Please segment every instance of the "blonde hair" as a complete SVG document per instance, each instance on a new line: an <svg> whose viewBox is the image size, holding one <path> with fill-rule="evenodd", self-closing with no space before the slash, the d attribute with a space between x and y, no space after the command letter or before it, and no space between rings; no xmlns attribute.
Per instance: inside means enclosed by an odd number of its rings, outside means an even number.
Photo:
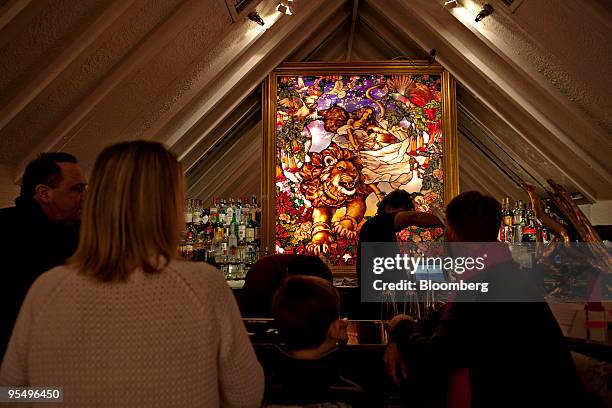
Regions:
<svg viewBox="0 0 612 408"><path fill-rule="evenodd" d="M145 141L134 141L116 144L105 149L97 158L93 170L83 211L79 247L69 261L81 273L95 277L98 281L125 281L135 269L140 268L146 273L160 272L171 259L177 256L177 248L182 221L185 190L183 174L176 157L160 143ZM165 261L160 263L160 255Z"/></svg>

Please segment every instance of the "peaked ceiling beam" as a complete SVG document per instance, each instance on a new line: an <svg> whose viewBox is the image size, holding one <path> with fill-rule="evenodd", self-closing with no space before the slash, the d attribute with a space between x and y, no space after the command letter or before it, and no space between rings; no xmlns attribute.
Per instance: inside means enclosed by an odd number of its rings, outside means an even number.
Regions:
<svg viewBox="0 0 612 408"><path fill-rule="evenodd" d="M346 20L342 18L342 14L338 13L334 17L328 18L321 28L314 33L311 37L306 40L302 46L298 47L295 51L286 61L307 61L312 60L312 55L319 53L320 48L325 48L330 42L335 40L340 35L346 24ZM349 16L347 12L345 16Z"/></svg>
<svg viewBox="0 0 612 408"><path fill-rule="evenodd" d="M461 24L448 15L442 21L433 19L429 12L444 17L446 12L436 3L423 0L416 0L417 4L410 8L404 7L398 2L389 3L378 0L369 0L371 4L393 25L399 30L403 30L425 49L434 48L438 49L438 60L467 88L481 100L520 135L525 145L542 156L550 158L550 163L558 169L571 184L579 186L584 195L591 201L603 198L612 190L611 178L601 177L601 173L606 171L585 158L583 150L580 154L566 147L559 149L560 145L549 141L555 140L555 135L538 121L539 111L524 100L527 96L522 96L517 100L517 93L515 89L529 89L522 81L520 74L509 68L505 62L481 44L474 44L474 38L464 34L470 30L456 26ZM596 170L599 177L585 179L577 174L591 173ZM568 167L566 163L572 163L573 167ZM486 56L486 63L481 59ZM495 71L489 67L495 67Z"/></svg>
<svg viewBox="0 0 612 408"><path fill-rule="evenodd" d="M513 146L508 145L495 131L491 129L482 116L482 112L474 113L471 109L467 107L463 101L458 101L457 105L460 121L459 127L463 134L471 140L478 144L492 153L491 158L496 157L508 172L519 175L521 180L541 186L543 189L546 184L546 179L551 175L542 174L541 170L533 167L528 158L518 155L509 154L515 150ZM480 133L483 135L478 137L476 133Z"/></svg>
<svg viewBox="0 0 612 408"><path fill-rule="evenodd" d="M2 48L9 42L14 41L15 37L20 33L23 27L31 22L46 5L45 1L19 0L8 0L0 9L0 48Z"/></svg>
<svg viewBox="0 0 612 408"><path fill-rule="evenodd" d="M243 168L247 167L254 162L260 165L261 149L260 136L261 120L252 120L245 124L246 128L242 132L234 134L232 140L227 143L227 148L216 150L210 161L211 165L206 166L202 165L197 168L188 178L189 183L188 194L192 197L197 195L200 196L202 191L220 189L227 189L227 185L233 185L239 182L243 176L242 171L235 171L239 168ZM260 155L256 154L259 149Z"/></svg>
<svg viewBox="0 0 612 408"><path fill-rule="evenodd" d="M106 8L102 14L96 18L94 22L86 27L83 32L73 35L72 43L66 47L63 51L58 54L31 80L22 88L18 92L4 107L0 109L0 130L6 126L9 122L50 84L97 39L105 31L133 4L135 0L116 0Z"/></svg>
<svg viewBox="0 0 612 408"><path fill-rule="evenodd" d="M185 171L188 172L197 167L200 162L206 161L208 155L214 147L232 132L235 125L238 121L244 121L254 111L261 108L261 94L258 92L251 92L238 106L225 116L214 129L210 128L212 120L216 120L213 115L208 115L199 122L189 133L196 135L198 134L202 135L206 134L206 137L202 137L201 142L193 146L183 157L181 162ZM299 61L307 59L320 45L333 38L345 23L345 19L339 18L336 17L330 18L323 24L320 30L318 30L300 46L290 58L292 60ZM224 106L225 100L214 109L218 110Z"/></svg>
<svg viewBox="0 0 612 408"><path fill-rule="evenodd" d="M397 57L402 57L406 56L412 58L429 59L428 51L416 42L401 29L390 23L368 0L360 7L359 18L374 34L393 49L397 51Z"/></svg>
<svg viewBox="0 0 612 408"><path fill-rule="evenodd" d="M66 116L62 120L45 139L38 144L27 157L17 165L17 174L21 175L27 164L38 152L51 151L59 151L70 142L82 124L95 107L114 89L124 80L140 68L143 63L160 52L169 41L183 29L182 21L194 19L194 10L201 6L200 0L189 0L176 7L172 14L158 25L155 30L127 54L100 83L96 85L82 101Z"/></svg>
<svg viewBox="0 0 612 408"><path fill-rule="evenodd" d="M490 194L499 199L507 195L516 198L526 198L527 194L511 179L484 155L472 143L468 142L459 144L459 151L461 156L460 165L460 173L462 177L467 176L478 181L482 190Z"/></svg>
<svg viewBox="0 0 612 408"><path fill-rule="evenodd" d="M471 13L467 19L460 8L450 9L450 15L454 16L467 30L454 30L457 40L474 50L485 45L489 55L496 55L498 61L488 58L481 59L482 70L517 101L527 108L536 119L563 143L588 162L599 161L608 165L606 158L600 155L598 159L586 152L606 143L611 147L607 133L572 102L552 83L539 72L537 67L525 58L525 54L533 53L540 56L540 60L546 60L553 64L556 59L549 51L540 46L534 45L524 39L530 38L531 42L536 43L525 30L510 19L504 19L497 25L501 25L514 34L514 45L519 44L527 50L520 53L509 47L505 38L501 37L492 29L479 29L479 25L473 22ZM611 177L612 167L599 166L597 170L604 177ZM572 5L575 10L574 14L579 16L582 8L573 2L564 2L561 7ZM587 25L591 22L583 16L577 17ZM507 73L520 72L518 77L514 78ZM582 134L579 141L569 135ZM561 67L551 65L548 69L561 70ZM468 30L473 34L466 35ZM489 61L494 63L488 67ZM432 19L439 20L432 15ZM500 70L500 67L509 69Z"/></svg>
<svg viewBox="0 0 612 408"><path fill-rule="evenodd" d="M23 9L29 5L32 0L9 0L0 10L0 33L4 28L4 27L10 23Z"/></svg>
<svg viewBox="0 0 612 408"><path fill-rule="evenodd" d="M348 40L346 57L346 61L351 61L352 53L353 42L355 33L355 28L358 11L359 0L353 0L353 5L350 30Z"/></svg>
<svg viewBox="0 0 612 408"><path fill-rule="evenodd" d="M309 8L277 23L261 37L254 46L245 51L236 62L226 69L215 81L220 85L203 91L185 114L175 116L174 123L158 132L179 156L180 161L186 159L189 152L219 123L225 119L226 115L242 102L255 87L259 86L272 69L282 62L329 18L337 13L343 4L339 2L312 1L306 4ZM208 129L204 134L191 132L199 122L206 120L209 124ZM312 18L313 24L304 24ZM186 166L190 167L194 164L189 162Z"/></svg>
<svg viewBox="0 0 612 408"><path fill-rule="evenodd" d="M209 133L208 137L204 138L185 155L181 161L184 171L188 173L198 167L198 164L205 160L222 141L233 133L239 125L248 121L258 112L261 114L261 94L258 92L253 92L237 107L228 114L223 121L218 124L218 126ZM206 132L206 124L201 123L192 131L197 134Z"/></svg>

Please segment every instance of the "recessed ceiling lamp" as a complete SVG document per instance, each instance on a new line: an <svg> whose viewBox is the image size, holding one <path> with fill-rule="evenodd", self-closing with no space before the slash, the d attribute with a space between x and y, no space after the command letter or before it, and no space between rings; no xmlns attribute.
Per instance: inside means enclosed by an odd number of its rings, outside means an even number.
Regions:
<svg viewBox="0 0 612 408"><path fill-rule="evenodd" d="M255 11L252 12L248 14L248 18L253 21L262 26L266 25L265 24L265 23L261 16Z"/></svg>
<svg viewBox="0 0 612 408"><path fill-rule="evenodd" d="M293 15L291 7L292 9L293 3L292 5L293 0L280 0L279 3L276 8L276 11L288 15Z"/></svg>
<svg viewBox="0 0 612 408"><path fill-rule="evenodd" d="M458 5L457 0L446 0L444 4L444 8L449 9L455 8Z"/></svg>
<svg viewBox="0 0 612 408"><path fill-rule="evenodd" d="M484 5L482 10L478 13L475 19L475 22L479 22L483 20L486 17L493 13L494 11L493 7L489 4L488 3Z"/></svg>

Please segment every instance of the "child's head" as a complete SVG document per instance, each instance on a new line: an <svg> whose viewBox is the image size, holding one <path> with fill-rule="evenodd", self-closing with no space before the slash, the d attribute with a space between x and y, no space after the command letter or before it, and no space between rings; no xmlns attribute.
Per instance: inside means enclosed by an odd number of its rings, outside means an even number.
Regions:
<svg viewBox="0 0 612 408"><path fill-rule="evenodd" d="M287 348L294 351L318 348L326 343L334 345L341 334L343 324L339 319L339 307L340 299L337 290L327 281L318 277L297 275L289 277L277 291L274 297L272 305L272 312L279 330L279 333Z"/></svg>

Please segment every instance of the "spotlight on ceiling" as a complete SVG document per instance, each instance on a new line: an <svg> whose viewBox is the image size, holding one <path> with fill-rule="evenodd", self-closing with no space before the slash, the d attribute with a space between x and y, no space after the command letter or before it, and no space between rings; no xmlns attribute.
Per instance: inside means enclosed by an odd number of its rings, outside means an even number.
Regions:
<svg viewBox="0 0 612 408"><path fill-rule="evenodd" d="M486 17L493 13L494 11L493 7L489 4L488 3L484 5L482 10L478 13L475 19L475 22L479 22L483 20Z"/></svg>
<svg viewBox="0 0 612 408"><path fill-rule="evenodd" d="M444 4L444 8L449 9L455 8L458 5L457 0L446 0Z"/></svg>
<svg viewBox="0 0 612 408"><path fill-rule="evenodd" d="M262 26L266 25L265 24L265 23L261 16L255 11L252 12L248 14L248 18L253 21Z"/></svg>
<svg viewBox="0 0 612 408"><path fill-rule="evenodd" d="M293 14L292 9L291 9L293 5L292 4L293 0L280 0L279 3L276 8L276 11L287 15L291 15Z"/></svg>

